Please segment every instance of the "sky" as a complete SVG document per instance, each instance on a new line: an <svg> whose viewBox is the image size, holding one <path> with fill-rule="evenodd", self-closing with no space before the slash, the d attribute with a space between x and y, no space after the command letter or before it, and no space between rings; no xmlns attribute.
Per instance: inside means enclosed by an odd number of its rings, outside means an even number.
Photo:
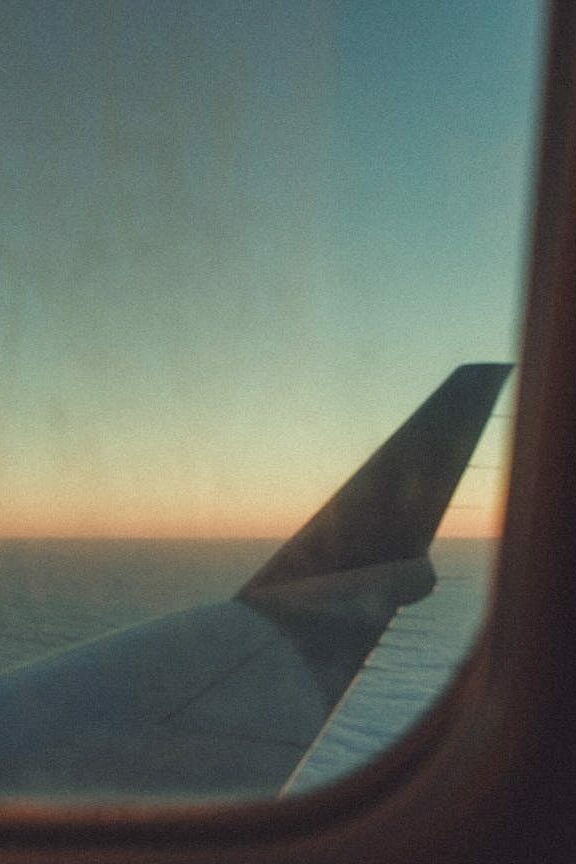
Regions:
<svg viewBox="0 0 576 864"><path fill-rule="evenodd" d="M514 360L527 244L542 25L541 4L535 0L252 0L5 0L1 42L0 271L0 476L4 490L0 536L287 536L300 526L460 362ZM441 526L446 535L493 534L503 496L508 416L513 406L513 378Z"/></svg>

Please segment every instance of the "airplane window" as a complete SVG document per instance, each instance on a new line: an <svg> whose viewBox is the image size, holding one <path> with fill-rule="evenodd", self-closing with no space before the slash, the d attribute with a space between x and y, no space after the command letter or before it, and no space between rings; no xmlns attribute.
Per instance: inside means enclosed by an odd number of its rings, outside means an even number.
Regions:
<svg viewBox="0 0 576 864"><path fill-rule="evenodd" d="M514 406L515 333L532 150L541 3L323 0L118 0L114 2L9 0L3 25L1 311L3 505L0 518L0 795L93 798L149 796L198 798L294 794L337 779L394 742L438 694L467 650L480 623L505 499L508 429Z"/></svg>

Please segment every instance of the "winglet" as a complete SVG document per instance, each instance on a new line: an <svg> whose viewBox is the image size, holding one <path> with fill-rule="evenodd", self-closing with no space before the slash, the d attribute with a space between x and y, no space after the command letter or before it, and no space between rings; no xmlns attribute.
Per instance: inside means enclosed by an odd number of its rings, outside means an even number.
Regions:
<svg viewBox="0 0 576 864"><path fill-rule="evenodd" d="M468 463L512 365L491 363L459 366L449 377L409 419L303 527L300 531L284 544L239 592L239 597L248 599L257 588L337 571L355 569L425 555L461 476Z"/></svg>

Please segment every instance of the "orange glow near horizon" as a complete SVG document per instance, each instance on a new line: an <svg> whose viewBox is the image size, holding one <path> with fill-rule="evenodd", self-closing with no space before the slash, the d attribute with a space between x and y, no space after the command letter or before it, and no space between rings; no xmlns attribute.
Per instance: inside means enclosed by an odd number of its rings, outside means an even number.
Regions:
<svg viewBox="0 0 576 864"><path fill-rule="evenodd" d="M297 451L285 460L280 453L266 459L266 451L263 447L259 458L243 465L238 455L224 464L212 464L202 477L185 464L176 472L176 457L170 465L167 460L156 473L150 464L144 479L135 468L101 474L87 472L68 476L63 472L50 474L50 467L42 463L35 474L31 471L7 486L6 505L0 524L0 538L157 538L172 539L195 538L234 539L291 537L321 507L362 462L356 452L320 453L301 455ZM470 470L466 471L438 528L437 537L493 537L500 535L505 507L505 484L501 468L502 438L488 429ZM371 452L368 444L357 448L362 452ZM285 464L282 470L273 464Z"/></svg>
<svg viewBox="0 0 576 864"><path fill-rule="evenodd" d="M491 512L480 517L474 510L454 510L447 511L440 525L436 536L440 538L492 538L502 536L503 518L502 514Z"/></svg>
<svg viewBox="0 0 576 864"><path fill-rule="evenodd" d="M488 488L481 506L476 506L468 501L478 501L477 495L469 499L456 497L456 501L446 511L437 531L437 537L454 538L493 538L502 536L507 504L507 485L503 478L499 477L496 482L492 484L492 488Z"/></svg>
<svg viewBox="0 0 576 864"><path fill-rule="evenodd" d="M270 512L263 518L260 514L218 513L201 515L188 513L178 516L173 513L154 516L139 512L132 518L112 512L96 514L51 512L21 514L20 518L4 519L0 527L0 539L33 538L90 538L179 539L191 538L204 539L272 539L287 538L296 533L313 513L303 514L294 510L290 512ZM505 497L501 496L500 503L491 508L477 508L463 504L448 508L439 526L436 536L446 538L485 538L501 536L505 509Z"/></svg>
<svg viewBox="0 0 576 864"><path fill-rule="evenodd" d="M269 513L266 518L248 512L244 515L220 512L211 514L177 513L175 508L171 513L153 514L140 511L131 516L117 512L83 514L78 512L68 513L22 514L20 518L4 519L0 527L0 539L41 537L60 538L135 538L164 539L205 538L217 539L266 538L272 539L290 536L298 530L305 520L300 513Z"/></svg>

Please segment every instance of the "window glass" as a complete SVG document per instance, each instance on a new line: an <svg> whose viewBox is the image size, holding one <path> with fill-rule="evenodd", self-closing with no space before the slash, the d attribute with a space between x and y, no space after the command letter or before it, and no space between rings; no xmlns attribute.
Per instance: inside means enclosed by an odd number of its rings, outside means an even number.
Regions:
<svg viewBox="0 0 576 864"><path fill-rule="evenodd" d="M392 743L438 693L470 643L482 614L489 568L504 509L509 418L513 411L514 373L464 372L453 396L416 423L419 446L408 429L344 495L287 549L273 556L460 365L513 362L529 195L541 10L539 2L378 0L117 0L113 2L8 0L3 17L0 334L2 363L0 565L1 794L12 796L237 796L296 792L331 781Z"/></svg>

